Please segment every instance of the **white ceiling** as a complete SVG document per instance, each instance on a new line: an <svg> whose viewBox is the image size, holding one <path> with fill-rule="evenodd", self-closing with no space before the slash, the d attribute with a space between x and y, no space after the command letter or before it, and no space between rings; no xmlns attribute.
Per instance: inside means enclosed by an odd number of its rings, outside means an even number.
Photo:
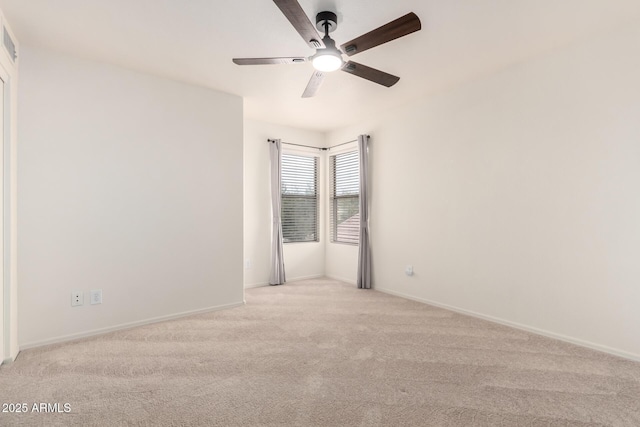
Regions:
<svg viewBox="0 0 640 427"><path fill-rule="evenodd" d="M312 73L311 64L251 66L240 67L232 63L232 57L307 56L314 54L271 0L0 0L0 5L22 45L45 48L236 94L245 97L245 115L250 118L314 130L329 131L428 95L443 91L480 76L638 19L640 15L640 0L298 0L313 23L317 12L327 10L338 12L340 26L332 35L338 45L412 11L420 17L423 30L353 57L356 61L402 77L393 88L386 88L342 72L329 74L316 98L302 99L301 95Z"/></svg>

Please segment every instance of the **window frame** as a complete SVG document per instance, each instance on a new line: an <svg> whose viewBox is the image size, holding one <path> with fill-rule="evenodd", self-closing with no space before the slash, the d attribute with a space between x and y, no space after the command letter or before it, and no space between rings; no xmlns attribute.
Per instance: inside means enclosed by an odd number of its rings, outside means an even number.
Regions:
<svg viewBox="0 0 640 427"><path fill-rule="evenodd" d="M281 175L284 175L284 156L294 156L314 159L315 175L315 196L305 195L286 195L283 190L284 179L281 179L281 209L280 213L283 232L283 244L310 243L318 243L322 240L320 236L321 232L320 225L321 221L320 214L320 207L321 163L319 154L299 150L286 149L282 151L281 166ZM287 241L285 237L284 212L283 211L285 204L285 199L315 199L315 225L314 240L291 240Z"/></svg>
<svg viewBox="0 0 640 427"><path fill-rule="evenodd" d="M358 236L356 241L350 241L338 240L338 226L337 222L338 212L338 200L355 199L358 207L358 214L360 213L359 206L360 195L359 180L359 153L357 147L346 147L337 152L329 154L327 158L328 164L329 186L329 217L328 219L329 243L353 246L359 246L359 241L360 229L358 223ZM355 154L357 171L358 185L358 191L356 195L336 195L336 186L335 159L337 156L350 155Z"/></svg>

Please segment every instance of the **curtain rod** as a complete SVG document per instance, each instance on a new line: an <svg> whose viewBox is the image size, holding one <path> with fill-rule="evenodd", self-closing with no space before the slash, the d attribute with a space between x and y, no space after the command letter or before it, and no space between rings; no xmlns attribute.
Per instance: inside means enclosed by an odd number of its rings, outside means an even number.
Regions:
<svg viewBox="0 0 640 427"><path fill-rule="evenodd" d="M315 147L306 145L298 144L283 142L281 140L281 144L296 146L304 147L308 148L317 149L322 151L326 151L340 146L359 141L356 139L354 140L348 141L344 143L339 144L326 148L328 147ZM268 138L268 142L272 143L276 141ZM367 138L370 138L370 135L366 135Z"/></svg>

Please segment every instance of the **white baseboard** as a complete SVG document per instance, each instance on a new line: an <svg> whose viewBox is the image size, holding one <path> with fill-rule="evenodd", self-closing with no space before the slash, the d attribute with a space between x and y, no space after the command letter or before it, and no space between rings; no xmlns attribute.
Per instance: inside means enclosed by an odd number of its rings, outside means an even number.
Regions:
<svg viewBox="0 0 640 427"><path fill-rule="evenodd" d="M426 299L420 298L383 288L374 287L374 290L411 300L435 306L441 308L489 321L544 336L602 352L610 354L635 361L640 361L640 355L618 349L576 338L533 327L491 316Z"/></svg>
<svg viewBox="0 0 640 427"><path fill-rule="evenodd" d="M305 280L316 279L325 277L322 273L321 275L317 275L303 276L287 279L287 282L296 282Z"/></svg>
<svg viewBox="0 0 640 427"><path fill-rule="evenodd" d="M293 282L301 281L305 280L322 278L327 276L321 275L312 275L310 276L302 276L289 279L287 279L286 283ZM265 283L249 284L244 285L244 289L256 288L261 287L269 286L271 285L267 282L263 282Z"/></svg>
<svg viewBox="0 0 640 427"><path fill-rule="evenodd" d="M324 277L326 277L331 279L340 281L346 283L354 285L356 285L356 281L332 275L328 275Z"/></svg>
<svg viewBox="0 0 640 427"><path fill-rule="evenodd" d="M100 335L107 333L165 321L184 317L194 315L217 311L234 308L244 305L243 302L229 304L182 312L170 315L156 317L139 321L125 323L109 327L101 328L74 334L66 335L43 340L25 343L20 345L20 350L24 350L37 347L70 341Z"/></svg>
<svg viewBox="0 0 640 427"><path fill-rule="evenodd" d="M244 285L244 289L257 288L262 287L269 286L269 283L267 282L263 283L251 284L246 284Z"/></svg>

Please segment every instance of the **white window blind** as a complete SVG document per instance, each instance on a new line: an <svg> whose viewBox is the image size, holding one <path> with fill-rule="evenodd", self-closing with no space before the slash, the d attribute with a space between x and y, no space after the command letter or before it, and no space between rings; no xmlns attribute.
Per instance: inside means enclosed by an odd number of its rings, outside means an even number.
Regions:
<svg viewBox="0 0 640 427"><path fill-rule="evenodd" d="M337 243L358 244L360 228L359 201L359 160L357 151L354 151L330 156L330 174L331 200L330 227L331 241Z"/></svg>
<svg viewBox="0 0 640 427"><path fill-rule="evenodd" d="M3 27L3 43L12 61L15 62L17 55L16 46L13 40L5 27L4 29Z"/></svg>
<svg viewBox="0 0 640 427"><path fill-rule="evenodd" d="M283 243L298 242L307 242L318 241L318 157L287 154L282 154L282 173L281 177L282 195L281 217L283 233Z"/></svg>

